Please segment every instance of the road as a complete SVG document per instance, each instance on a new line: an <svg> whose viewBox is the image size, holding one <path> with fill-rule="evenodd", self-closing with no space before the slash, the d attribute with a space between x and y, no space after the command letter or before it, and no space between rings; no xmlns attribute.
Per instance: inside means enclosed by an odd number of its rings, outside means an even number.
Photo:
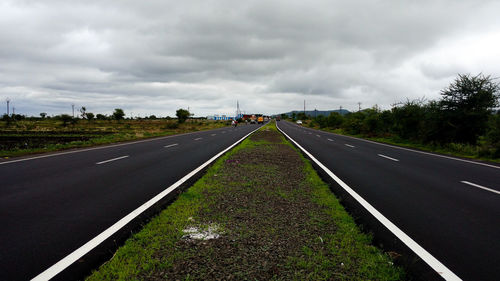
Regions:
<svg viewBox="0 0 500 281"><path fill-rule="evenodd" d="M84 244L214 156L260 126L256 125L243 125L236 128L229 127L213 130L159 138L131 143L38 156L32 159L26 158L20 161L0 162L0 220L2 227L0 234L1 247L0 256L0 280L26 280L34 277Z"/></svg>
<svg viewBox="0 0 500 281"><path fill-rule="evenodd" d="M481 164L404 149L311 129L288 122L277 122L280 129L288 135L383 215L459 277L464 280L498 280L500 273L499 259L500 255L500 166L492 164Z"/></svg>

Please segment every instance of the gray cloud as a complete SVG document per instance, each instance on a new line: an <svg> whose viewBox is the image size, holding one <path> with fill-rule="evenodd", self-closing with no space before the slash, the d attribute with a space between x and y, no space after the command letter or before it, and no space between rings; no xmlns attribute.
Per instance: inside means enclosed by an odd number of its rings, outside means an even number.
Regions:
<svg viewBox="0 0 500 281"><path fill-rule="evenodd" d="M496 14L500 7L497 1L263 1L149 1L145 3L133 1L9 1L0 1L0 100L10 97L20 113L36 115L41 111L59 115L73 104L82 105L97 113L109 113L116 107L123 107L127 113L142 114L173 115L178 107L190 107L195 114L203 116L216 113L229 114L234 112L237 99L247 112L277 113L301 108L305 98L309 107L321 109L343 108L356 109L358 101L367 107L377 104L388 109L392 103L410 98L437 98L440 89L447 85L456 73L481 72L495 76L500 74L499 49L500 21Z"/></svg>

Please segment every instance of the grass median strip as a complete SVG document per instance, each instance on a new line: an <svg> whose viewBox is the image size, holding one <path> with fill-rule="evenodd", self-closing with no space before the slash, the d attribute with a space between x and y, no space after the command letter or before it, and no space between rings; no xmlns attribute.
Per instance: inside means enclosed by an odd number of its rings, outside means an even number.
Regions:
<svg viewBox="0 0 500 281"><path fill-rule="evenodd" d="M309 163L278 132L272 123L254 134L216 162L202 178L121 247L113 258L90 276L89 280L273 280L404 280L404 272L393 264L389 256L370 244L370 237L362 233Z"/></svg>

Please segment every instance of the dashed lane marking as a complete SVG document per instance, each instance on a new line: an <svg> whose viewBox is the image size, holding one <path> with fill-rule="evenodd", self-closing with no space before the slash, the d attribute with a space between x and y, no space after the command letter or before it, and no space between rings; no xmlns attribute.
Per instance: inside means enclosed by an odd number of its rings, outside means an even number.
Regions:
<svg viewBox="0 0 500 281"><path fill-rule="evenodd" d="M176 146L179 144L175 143L173 144L172 144L164 146L165 148L174 147L172 146Z"/></svg>
<svg viewBox="0 0 500 281"><path fill-rule="evenodd" d="M104 164L110 162L123 159L126 158L127 158L130 156L128 155L124 156L123 156L107 160L95 163L98 165Z"/></svg>
<svg viewBox="0 0 500 281"><path fill-rule="evenodd" d="M344 145L352 148L356 147L354 146L349 144L346 144Z"/></svg>
<svg viewBox="0 0 500 281"><path fill-rule="evenodd" d="M385 155L379 154L377 155L379 156L387 159L398 162L399 160Z"/></svg>
<svg viewBox="0 0 500 281"><path fill-rule="evenodd" d="M499 191L486 187L476 184L466 181L462 181L460 182L474 187L475 187L488 191L498 194L500 194L500 191Z"/></svg>

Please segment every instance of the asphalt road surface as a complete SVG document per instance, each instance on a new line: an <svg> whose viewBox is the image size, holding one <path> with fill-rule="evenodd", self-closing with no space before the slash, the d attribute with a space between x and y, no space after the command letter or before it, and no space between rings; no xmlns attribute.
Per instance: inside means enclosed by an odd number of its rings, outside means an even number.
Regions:
<svg viewBox="0 0 500 281"><path fill-rule="evenodd" d="M303 127L289 122L277 122L280 128L380 212L460 278L464 280L500 280L500 166L493 164L480 164L384 145Z"/></svg>
<svg viewBox="0 0 500 281"><path fill-rule="evenodd" d="M160 138L149 140L94 149L85 149L20 161L0 162L0 220L2 228L0 232L0 280L26 280L34 277L72 252L202 164L261 125L241 125L236 128L229 127L207 131Z"/></svg>

